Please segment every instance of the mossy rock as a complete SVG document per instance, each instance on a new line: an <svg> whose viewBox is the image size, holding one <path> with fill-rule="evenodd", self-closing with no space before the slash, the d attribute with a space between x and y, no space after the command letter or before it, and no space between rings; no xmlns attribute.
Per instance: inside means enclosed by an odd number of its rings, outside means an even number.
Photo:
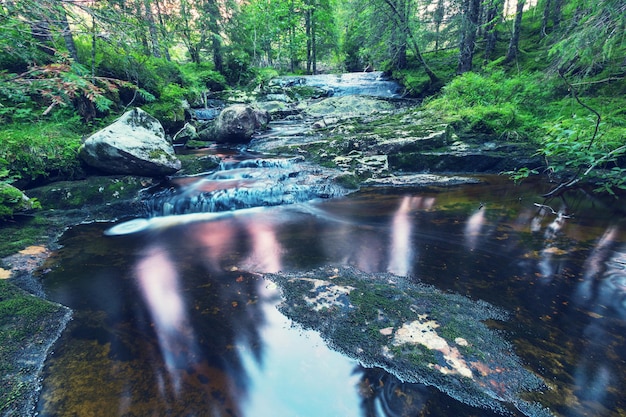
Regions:
<svg viewBox="0 0 626 417"><path fill-rule="evenodd" d="M219 157L214 155L199 156L195 155L178 155L182 165L182 167L178 174L185 175L195 175L208 172L217 169L221 161ZM208 143L201 142L197 142L204 145L201 147L206 147Z"/></svg>
<svg viewBox="0 0 626 417"><path fill-rule="evenodd" d="M36 297L24 291L5 280L0 280L0 321L1 325L0 340L0 411L3 415L31 415L35 407L40 386L40 381L39 377L48 351L63 329L71 316L70 310L60 305Z"/></svg>
<svg viewBox="0 0 626 417"><path fill-rule="evenodd" d="M65 181L31 189L29 192L38 199L44 209L66 210L71 209L81 209L87 207L110 205L120 202L137 200L140 190L155 184L155 180L148 177L122 176L91 176L83 180L77 181Z"/></svg>
<svg viewBox="0 0 626 417"><path fill-rule="evenodd" d="M16 213L25 212L33 210L41 207L38 201L30 198L19 189L5 182L0 182L0 220L11 217Z"/></svg>

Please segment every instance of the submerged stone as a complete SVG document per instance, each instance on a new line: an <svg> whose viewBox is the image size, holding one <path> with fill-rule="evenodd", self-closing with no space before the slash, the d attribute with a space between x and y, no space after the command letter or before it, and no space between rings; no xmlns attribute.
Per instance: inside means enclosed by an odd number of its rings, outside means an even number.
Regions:
<svg viewBox="0 0 626 417"><path fill-rule="evenodd" d="M350 267L327 267L305 272L268 274L267 277L281 287L285 299L279 307L283 313L305 328L319 331L331 347L359 361L366 367L381 367L405 382L420 383L433 386L464 403L506 413L511 405L528 416L552 416L551 412L540 405L523 400L523 394L545 388L542 379L522 366L520 359L512 352L512 346L498 332L485 325L486 320L506 320L507 313L485 302L441 291L433 287L388 273L369 274Z"/></svg>

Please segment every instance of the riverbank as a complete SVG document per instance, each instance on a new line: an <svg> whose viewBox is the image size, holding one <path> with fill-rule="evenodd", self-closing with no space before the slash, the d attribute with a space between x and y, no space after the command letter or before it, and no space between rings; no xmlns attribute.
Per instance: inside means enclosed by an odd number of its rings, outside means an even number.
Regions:
<svg viewBox="0 0 626 417"><path fill-rule="evenodd" d="M71 309L46 299L38 272L43 269L53 251L59 247L59 238L69 228L81 223L102 220L113 220L119 217L135 215L138 190L152 183L152 179L136 177L95 176L84 180L58 182L29 190L43 202L43 210L26 215L18 215L0 225L3 239L0 243L0 321L2 325L0 333L0 367L2 374L0 393L0 415L4 417L15 416L29 416L34 414L41 386L40 376L47 358L72 316Z"/></svg>

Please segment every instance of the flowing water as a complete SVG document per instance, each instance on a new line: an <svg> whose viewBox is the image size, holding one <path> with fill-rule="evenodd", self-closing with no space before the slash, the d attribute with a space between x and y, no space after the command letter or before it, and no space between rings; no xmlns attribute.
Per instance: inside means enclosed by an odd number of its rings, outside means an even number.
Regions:
<svg viewBox="0 0 626 417"><path fill-rule="evenodd" d="M624 213L580 194L550 207L538 207L544 184L514 186L502 177L481 177L482 183L443 188L368 188L349 194L328 180L332 173L306 164L299 159L265 159L252 155L230 157L218 170L203 176L173 179L146 198L146 218L114 223L92 223L71 227L60 240L62 247L52 255L40 272L48 298L73 308L74 316L45 366L38 416L211 416L270 417L499 416L503 410L472 407L426 384L406 383L381 368L368 367L329 348L323 337L294 323L277 309L282 294L275 283L264 278L265 273L306 270L329 265L350 265L368 273L391 272L475 300L483 300L511 313L508 321L492 320L487 324L501 334L524 367L544 380L546 389L528 394L527 401L539 403L555 416L626 416L626 339L626 224ZM522 412L507 408L509 415L522 416Z"/></svg>
<svg viewBox="0 0 626 417"><path fill-rule="evenodd" d="M360 95L389 98L397 98L402 96L402 88L398 83L393 80L386 78L382 72L378 71L373 72L361 72L337 74L322 74L303 76L288 76L277 78L278 83L288 86L291 85L303 85L327 89L329 95L335 96Z"/></svg>

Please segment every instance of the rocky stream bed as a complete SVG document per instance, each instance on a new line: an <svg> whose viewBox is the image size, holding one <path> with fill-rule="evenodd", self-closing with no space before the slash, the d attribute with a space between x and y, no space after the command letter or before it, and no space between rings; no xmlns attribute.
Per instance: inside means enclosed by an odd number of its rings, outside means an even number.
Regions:
<svg viewBox="0 0 626 417"><path fill-rule="evenodd" d="M196 135L177 147L176 157L181 164L170 163L176 173L165 179L154 177L154 171L127 173L101 173L76 181L61 181L26 190L28 196L37 198L43 207L41 211L18 216L1 228L3 237L10 240L21 231L28 230L34 243L28 249L2 259L0 278L6 279L0 302L0 309L6 318L21 313L17 319L3 322L0 359L3 372L0 411L5 416L32 414L40 385L38 377L46 357L72 314L66 307L46 301L38 281L37 270L57 243L57 237L67 228L79 223L149 216L147 202L154 203L153 195L173 189L187 178L216 171L224 161L232 161L234 155L243 151L248 157L265 160L288 159L298 162L271 182L293 197L295 188L282 185L295 178L310 184L314 176L325 187L333 186L335 190L324 198L344 195L366 184L391 187L411 186L442 187L478 181L467 174L496 173L529 164L532 151L519 143L508 143L467 132L456 132L454 126L420 110L416 103L392 97L345 95L327 97L328 89L316 87L306 100L294 101L295 93L287 82L274 84L274 89L250 105L268 112L272 121L262 130L257 130L247 143L224 146L232 153L223 154L223 147ZM503 393L484 385L491 383L485 375L491 375L504 359L501 352L494 351L494 364L485 364L477 360L463 364L455 359L443 358L461 367L450 372L468 377L468 373L484 377L482 382L470 386L464 395L468 397L478 393L479 402L512 402L520 409L527 405L516 399L517 391L526 388L535 388L541 384L526 374L520 380L521 385ZM387 316L374 334L378 338L398 337L401 322ZM447 350L465 351L474 344L468 334ZM365 352L369 362L381 364L390 359L382 353ZM284 309L288 315L295 315L292 293L288 291ZM345 300L331 305L323 311L324 318L335 309L348 308ZM407 374L410 380L422 381L426 368ZM274 276L289 289L296 278ZM422 325L427 325L433 312L413 312L423 318ZM349 349L331 334L330 339L342 351ZM458 384L462 379L456 378L440 384ZM391 349L400 352L402 344L396 343ZM328 324L323 320L316 324L320 329ZM16 284L9 292L5 283ZM352 285L337 280L334 285ZM517 363L508 363L509 368L516 368ZM485 331L478 323L475 330ZM289 202L280 198L278 204ZM194 121L199 126L205 122Z"/></svg>

